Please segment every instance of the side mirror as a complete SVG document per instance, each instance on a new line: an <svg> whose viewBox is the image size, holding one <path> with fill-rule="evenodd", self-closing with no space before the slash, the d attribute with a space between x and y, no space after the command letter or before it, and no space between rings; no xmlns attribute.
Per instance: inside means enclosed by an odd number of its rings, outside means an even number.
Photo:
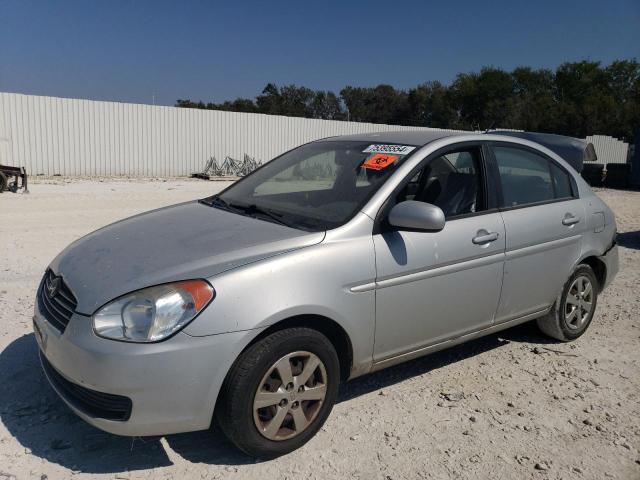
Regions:
<svg viewBox="0 0 640 480"><path fill-rule="evenodd" d="M445 216L443 211L438 207L428 203L410 200L396 204L391 210L388 217L389 223L393 226L403 230L432 231L439 231L443 229L445 225Z"/></svg>

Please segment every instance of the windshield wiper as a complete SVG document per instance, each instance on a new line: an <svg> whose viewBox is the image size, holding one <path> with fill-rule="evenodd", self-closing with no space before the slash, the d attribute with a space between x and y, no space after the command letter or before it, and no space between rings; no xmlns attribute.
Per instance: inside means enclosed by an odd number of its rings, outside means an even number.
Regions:
<svg viewBox="0 0 640 480"><path fill-rule="evenodd" d="M226 210L232 211L232 208L227 201L223 200L218 194L214 196L203 199L198 200L198 202L209 206L222 208Z"/></svg>
<svg viewBox="0 0 640 480"><path fill-rule="evenodd" d="M282 215L272 211L272 210L262 207L257 206L256 204L244 205L232 203L231 204L227 203L227 206L233 209L239 210L249 215L260 214L268 217L272 220L282 225L292 228L299 228L292 224L283 220Z"/></svg>
<svg viewBox="0 0 640 480"><path fill-rule="evenodd" d="M256 206L255 204L246 205L228 202L220 197L219 195L215 195L215 196L199 200L199 202L210 206L220 208L231 212L238 213L242 212L244 214L251 216L255 214L264 215L273 221L285 226L292 228L300 228L292 224L283 220L282 215L265 208Z"/></svg>

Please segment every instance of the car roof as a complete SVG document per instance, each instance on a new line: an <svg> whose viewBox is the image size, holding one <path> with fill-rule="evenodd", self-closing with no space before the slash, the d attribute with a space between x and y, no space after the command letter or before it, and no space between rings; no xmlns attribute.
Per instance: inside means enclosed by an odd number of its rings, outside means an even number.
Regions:
<svg viewBox="0 0 640 480"><path fill-rule="evenodd" d="M422 146L445 137L475 135L471 132L438 130L409 130L407 131L395 131L383 132L363 133L330 137L317 141L357 141L377 143L389 143L416 146Z"/></svg>
<svg viewBox="0 0 640 480"><path fill-rule="evenodd" d="M439 130L422 130L415 130L379 132L354 134L330 137L318 140L318 142L345 141L350 141L407 145L420 147L443 138L463 137L467 140L476 138L495 141L497 140L515 143L523 143L516 139L520 139L532 142L538 147L542 146L564 159L578 172L582 171L584 159L593 160L597 158L593 146L584 140L565 136L531 132L509 131L494 131L481 133L475 132Z"/></svg>

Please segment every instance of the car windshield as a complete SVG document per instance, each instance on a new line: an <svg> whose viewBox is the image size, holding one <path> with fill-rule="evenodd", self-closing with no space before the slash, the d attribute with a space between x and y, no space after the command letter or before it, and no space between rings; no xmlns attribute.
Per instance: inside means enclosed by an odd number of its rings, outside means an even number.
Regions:
<svg viewBox="0 0 640 480"><path fill-rule="evenodd" d="M309 231L319 231L338 227L354 216L364 205L374 193L416 147L405 145L379 144L351 141L321 141L304 145L288 152L273 160L227 189L219 195L207 199L206 203L235 212Z"/></svg>

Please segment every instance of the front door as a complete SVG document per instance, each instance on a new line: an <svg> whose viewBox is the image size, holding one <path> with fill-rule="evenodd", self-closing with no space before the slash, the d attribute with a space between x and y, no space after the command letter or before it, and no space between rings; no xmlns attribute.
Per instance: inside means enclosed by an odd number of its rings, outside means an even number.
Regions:
<svg viewBox="0 0 640 480"><path fill-rule="evenodd" d="M450 339L492 325L497 307L502 283L505 242L504 224L498 211L488 209L482 154L479 146L440 153L426 160L424 168L401 189L392 203L410 199L431 203L443 209L447 220L444 229L438 232L418 232L393 230L390 226L374 235L377 275L376 306L376 328L374 352L374 361L380 361Z"/></svg>

